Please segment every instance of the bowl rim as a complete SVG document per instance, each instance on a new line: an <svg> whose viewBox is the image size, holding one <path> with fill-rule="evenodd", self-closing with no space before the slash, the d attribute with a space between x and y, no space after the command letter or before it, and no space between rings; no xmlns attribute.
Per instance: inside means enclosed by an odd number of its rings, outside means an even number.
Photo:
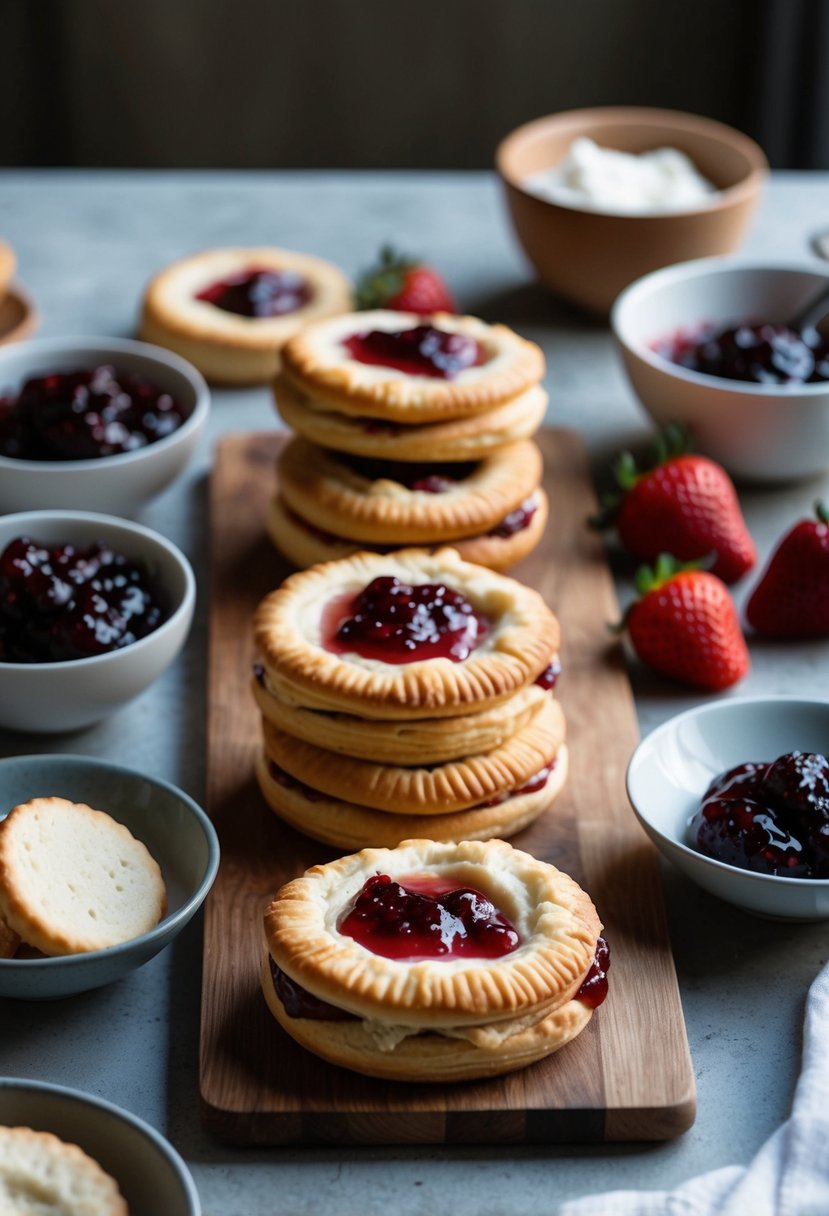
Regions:
<svg viewBox="0 0 829 1216"><path fill-rule="evenodd" d="M201 430L208 417L211 401L210 389L201 373L183 357L156 345L133 339L78 335L64 338L31 338L0 346L0 383L3 375L3 363L34 348L34 354L72 356L72 350L94 349L109 355L135 355L179 373L190 385L194 394L193 408L182 424L168 435L128 452L74 460L33 460L0 455L0 470L17 470L28 473L61 471L68 475L72 473L89 473L97 469L123 468L140 462L150 455L179 445Z"/></svg>
<svg viewBox="0 0 829 1216"><path fill-rule="evenodd" d="M184 587L178 603L168 618L149 634L121 648L101 654L77 659L37 663L20 663L0 661L0 675L27 671L48 672L70 671L80 673L127 654L137 654L153 645L154 641L178 628L184 618L194 611L196 598L196 578L188 558L176 545L161 534L139 523L116 516L90 511L66 511L56 508L37 511L15 512L0 516L0 527L14 520L28 521L20 527L32 525L35 529L39 521L48 519L70 527L76 522L93 522L104 530L112 527L125 531L163 550L178 568L184 580Z"/></svg>
<svg viewBox="0 0 829 1216"><path fill-rule="evenodd" d="M172 795L187 808L202 830L207 846L207 861L204 874L197 887L180 907L168 913L149 930L124 942L92 951L33 959L0 958L0 974L22 970L27 974L36 971L71 971L100 959L128 953L131 949L155 941L159 936L178 933L204 901L215 880L221 857L220 842L214 825L202 807L180 787L164 779L95 757L56 753L0 757L0 777L4 768L23 761L51 766L58 763L79 770L90 769L131 778L138 777Z"/></svg>
<svg viewBox="0 0 829 1216"><path fill-rule="evenodd" d="M63 1101L93 1106L105 1114L125 1122L147 1139L171 1167L182 1190L192 1216L201 1216L202 1209L199 1194L188 1166L176 1148L153 1126L130 1111L106 1099L79 1089L51 1082L10 1076L0 1074L0 1089L33 1090L54 1096Z"/></svg>
<svg viewBox="0 0 829 1216"><path fill-rule="evenodd" d="M619 346L654 370L686 383L710 390L715 387L720 391L742 397L782 397L788 400L819 397L829 392L829 382L782 384L751 383L731 380L691 370L671 362L625 332L623 313L640 292L660 283L726 275L732 272L761 272L818 275L829 283L829 263L820 258L789 260L764 259L760 261L744 256L719 255L710 257L694 259L662 267L639 277L621 291L611 307L609 319L610 329Z"/></svg>
<svg viewBox="0 0 829 1216"><path fill-rule="evenodd" d="M757 705L779 705L822 706L829 717L829 701L819 697L794 696L786 694L761 695L731 698L704 703L676 714L656 727L637 744L626 767L625 786L629 803L643 827L693 862L707 866L725 875L735 876L737 881L757 886L773 885L773 890L826 891L829 887L829 879L787 877L783 875L770 875L744 869L718 860L696 850L682 840L661 830L635 801L631 790L634 768L641 764L646 747L673 730L684 721L703 716L714 715Z"/></svg>
<svg viewBox="0 0 829 1216"><path fill-rule="evenodd" d="M524 197L533 199L552 208L633 223L678 218L719 211L753 195L766 179L769 171L768 159L761 146L748 135L736 128L720 121L690 112L658 107L636 106L599 106L562 110L530 119L512 130L500 140L495 149L494 160L497 173L506 184ZM751 165L747 174L733 185L719 189L710 200L701 205L662 212L614 212L579 206L570 202L545 198L527 189L516 175L508 170L505 163L514 147L527 137L543 127L565 127L587 122L624 127L636 122L646 125L672 126L679 131L692 131L717 139L723 144L742 152Z"/></svg>

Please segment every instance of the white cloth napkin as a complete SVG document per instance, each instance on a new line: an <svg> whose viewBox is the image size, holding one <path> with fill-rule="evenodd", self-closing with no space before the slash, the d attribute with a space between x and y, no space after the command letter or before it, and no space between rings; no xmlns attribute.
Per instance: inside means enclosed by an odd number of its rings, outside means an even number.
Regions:
<svg viewBox="0 0 829 1216"><path fill-rule="evenodd" d="M748 1166L729 1166L701 1175L669 1191L638 1192L616 1191L569 1201L559 1209L559 1216L829 1216L829 963L811 985L806 1008L802 1067L789 1118L762 1146Z"/></svg>

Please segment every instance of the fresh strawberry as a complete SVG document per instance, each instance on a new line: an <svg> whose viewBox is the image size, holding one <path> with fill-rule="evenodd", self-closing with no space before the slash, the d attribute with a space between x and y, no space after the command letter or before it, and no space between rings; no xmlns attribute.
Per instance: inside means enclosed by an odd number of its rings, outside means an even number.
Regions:
<svg viewBox="0 0 829 1216"><path fill-rule="evenodd" d="M379 265L367 272L358 283L356 296L358 309L388 309L428 315L438 312L455 313L455 302L442 277L434 268L418 260L401 257L388 247L381 251Z"/></svg>
<svg viewBox="0 0 829 1216"><path fill-rule="evenodd" d="M816 519L801 519L780 540L747 603L746 620L758 633L778 638L829 636L829 509L819 501L815 506Z"/></svg>
<svg viewBox="0 0 829 1216"><path fill-rule="evenodd" d="M715 555L710 571L729 583L733 583L756 564L756 548L744 521L735 489L726 471L711 459L686 452L687 441L681 428L669 427L657 438L656 464L645 472L638 472L633 456L626 451L616 459L615 472L622 494L607 501L598 525L614 524L624 547L637 558L652 562L663 552L669 552L683 562Z"/></svg>
<svg viewBox="0 0 829 1216"><path fill-rule="evenodd" d="M645 565L636 574L636 585L642 597L628 609L625 622L632 645L641 661L660 673L680 681L714 691L729 687L744 677L749 669L749 657L733 601L723 582L716 576L693 565L682 565L669 555L661 554L653 570Z"/></svg>

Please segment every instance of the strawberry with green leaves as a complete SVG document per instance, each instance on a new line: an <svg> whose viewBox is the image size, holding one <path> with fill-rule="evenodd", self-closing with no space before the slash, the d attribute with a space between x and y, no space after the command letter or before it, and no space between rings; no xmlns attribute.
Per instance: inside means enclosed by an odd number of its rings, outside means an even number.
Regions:
<svg viewBox="0 0 829 1216"><path fill-rule="evenodd" d="M425 315L441 312L455 313L456 309L454 300L442 277L434 268L419 260L402 257L386 246L381 252L378 265L367 272L358 282L356 296L359 310L386 309Z"/></svg>
<svg viewBox="0 0 829 1216"><path fill-rule="evenodd" d="M658 557L654 568L642 567L636 574L636 585L641 597L628 610L624 622L632 645L639 659L654 670L673 679L711 691L719 691L736 683L746 675L751 664L733 600L721 579L692 563L683 565L666 553Z"/></svg>
<svg viewBox="0 0 829 1216"><path fill-rule="evenodd" d="M815 519L801 519L783 536L770 558L746 605L746 621L758 633L769 637L786 638L829 636L829 511L823 502L815 504Z"/></svg>
<svg viewBox="0 0 829 1216"><path fill-rule="evenodd" d="M669 552L683 562L714 556L710 571L728 583L733 583L756 564L756 548L746 526L734 486L725 470L711 459L687 452L687 436L680 426L670 426L657 437L653 466L641 473L629 451L621 453L615 463L614 470L621 493L608 499L597 523L602 526L614 525L623 546L635 557L652 563L661 552Z"/></svg>

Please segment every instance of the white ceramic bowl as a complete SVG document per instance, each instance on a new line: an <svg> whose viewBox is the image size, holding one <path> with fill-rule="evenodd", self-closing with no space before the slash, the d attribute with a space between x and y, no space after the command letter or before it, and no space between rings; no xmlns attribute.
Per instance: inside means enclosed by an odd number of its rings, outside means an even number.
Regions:
<svg viewBox="0 0 829 1216"><path fill-rule="evenodd" d="M784 321L829 284L829 266L824 262L772 264L713 257L679 264L644 276L621 293L611 312L611 324L630 382L643 407L660 426L673 420L689 426L697 449L723 464L735 477L763 481L784 481L816 475L829 467L829 384L773 385L737 382L691 371L670 362L652 349L654 342L710 322L727 327L746 319Z"/></svg>
<svg viewBox="0 0 829 1216"><path fill-rule="evenodd" d="M696 883L712 894L747 911L774 918L797 921L829 918L829 880L787 878L755 873L722 863L698 852L688 843L687 826L712 778L730 768L747 761L772 761L789 750L829 753L829 702L783 696L731 699L703 705L672 718L647 736L634 751L627 772L627 793L641 825L665 856Z"/></svg>
<svg viewBox="0 0 829 1216"><path fill-rule="evenodd" d="M79 512L43 511L0 516L0 554L12 540L25 534L42 543L72 542L83 545L102 539L116 551L145 562L166 598L169 615L158 629L132 644L114 652L72 661L31 664L0 662L0 727L31 732L54 732L81 728L104 718L145 690L169 665L181 649L189 631L195 604L195 579L190 564L178 548L157 533L137 524L104 515Z"/></svg>
<svg viewBox="0 0 829 1216"><path fill-rule="evenodd" d="M8 998L54 999L108 984L147 962L174 939L201 906L215 878L219 861L219 844L213 824L197 804L177 787L139 772L91 758L60 755L35 755L0 759L0 819L16 805L39 796L59 796L107 812L145 844L161 868L168 894L168 910L161 922L146 933L120 945L81 954L39 959L0 959L0 996Z"/></svg>
<svg viewBox="0 0 829 1216"><path fill-rule="evenodd" d="M180 1156L164 1138L144 1121L104 1100L68 1087L0 1076L0 1124L28 1126L37 1131L46 1131L77 1145L96 1160L118 1183L133 1216L200 1216L202 1209L192 1177Z"/></svg>
<svg viewBox="0 0 829 1216"><path fill-rule="evenodd" d="M53 372L68 372L110 363L120 370L138 373L172 394L188 414L185 423L170 435L133 452L93 459L70 461L43 461L21 460L0 456L0 512L58 508L99 511L131 516L178 477L194 451L208 419L210 396L206 383L198 371L177 355L147 343L109 338L62 338L25 341L0 349L0 395L14 394L30 376Z"/></svg>

